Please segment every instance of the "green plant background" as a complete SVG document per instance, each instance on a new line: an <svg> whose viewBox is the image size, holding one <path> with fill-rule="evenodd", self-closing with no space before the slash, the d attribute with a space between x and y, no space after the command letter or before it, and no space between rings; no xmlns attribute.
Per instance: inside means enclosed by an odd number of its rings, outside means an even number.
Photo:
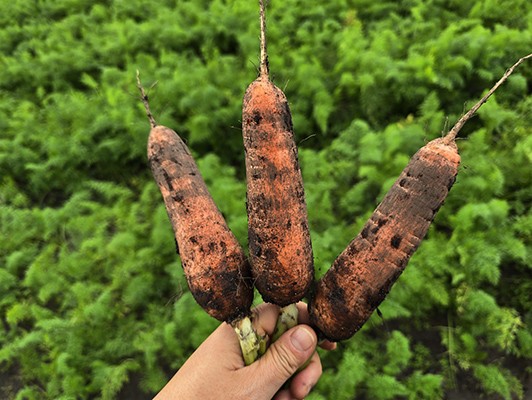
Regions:
<svg viewBox="0 0 532 400"><path fill-rule="evenodd" d="M135 88L135 71L140 69L157 121L178 131L189 145L212 194L241 243L246 247L245 182L240 121L242 96L247 85L256 77L258 61L258 3L250 0L18 0L0 2L0 399L150 399L218 324L196 305L187 289L162 199L148 169L145 151L149 127ZM334 0L328 1L272 0L268 10L270 66L276 84L284 89L291 105L308 205L317 276L322 275L357 232L412 155L425 142L440 135L518 59L532 50L532 3L525 0L507 0L502 7L496 0ZM426 239L380 309L383 317L373 316L359 333L323 357L324 374L309 399L422 399L455 398L522 399L531 394L532 318L531 242L532 234L532 99L530 95L532 64L524 64L464 128L458 145L463 159L458 179Z"/></svg>

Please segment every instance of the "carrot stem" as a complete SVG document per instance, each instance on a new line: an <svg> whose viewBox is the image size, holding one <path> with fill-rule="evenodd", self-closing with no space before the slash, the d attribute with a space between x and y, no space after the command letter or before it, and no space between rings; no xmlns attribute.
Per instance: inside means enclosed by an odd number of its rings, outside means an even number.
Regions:
<svg viewBox="0 0 532 400"><path fill-rule="evenodd" d="M140 77L140 73L138 69L136 72L137 87L139 90L141 94L140 98L143 104L148 118L150 123L151 128L156 128L157 124L154 118L149 105L148 96L141 82Z"/></svg>
<svg viewBox="0 0 532 400"><path fill-rule="evenodd" d="M298 317L298 310L296 304L288 304L290 305L281 308L280 312L272 338L272 342L276 341L282 334L293 327L297 325Z"/></svg>
<svg viewBox="0 0 532 400"><path fill-rule="evenodd" d="M507 80L509 76L513 73L514 69L527 59L532 57L532 53L519 59L515 64L511 66L499 80L488 92L488 93L479 100L467 113L462 116L444 138L444 143L449 144L454 141L457 135L463 126L478 110L501 85Z"/></svg>
<svg viewBox="0 0 532 400"><path fill-rule="evenodd" d="M249 317L245 317L234 322L232 325L238 337L245 365L249 365L256 361L259 357L265 353L267 345L267 339L266 335L260 336L256 331Z"/></svg>
<svg viewBox="0 0 532 400"><path fill-rule="evenodd" d="M245 365L250 365L263 355L267 351L269 339L266 334L260 335L255 328L252 321L248 316L231 323L238 337ZM298 315L298 310L296 304L291 304L281 308L274 332L272 336L271 342L275 341L286 331L297 325Z"/></svg>
<svg viewBox="0 0 532 400"><path fill-rule="evenodd" d="M269 66L267 50L266 29L265 7L264 0L259 0L260 10L260 77L269 80Z"/></svg>

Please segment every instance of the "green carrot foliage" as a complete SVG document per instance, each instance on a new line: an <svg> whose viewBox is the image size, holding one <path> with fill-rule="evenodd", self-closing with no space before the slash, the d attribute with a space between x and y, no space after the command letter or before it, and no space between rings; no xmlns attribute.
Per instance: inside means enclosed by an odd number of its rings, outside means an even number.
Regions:
<svg viewBox="0 0 532 400"><path fill-rule="evenodd" d="M0 399L108 399L151 398L218 324L198 307L188 291L162 199L149 171L145 153L149 127L135 88L135 70L140 70L157 121L176 130L188 142L214 198L242 245L246 246L244 155L240 127L242 96L247 85L256 77L258 62L258 3L245 0L147 1L19 0L0 3ZM336 0L321 2L271 0L267 16L271 76L290 101L306 193L317 275L321 276L355 235L416 150L445 131L520 57L530 53L532 3L524 0L492 1L410 1ZM358 334L331 353L321 352L325 372L309 399L439 399L462 393L474 398L523 399L530 395L530 365L532 354L532 213L532 124L531 63L524 63L465 127L458 143L463 162L458 179L425 240L383 304Z"/></svg>

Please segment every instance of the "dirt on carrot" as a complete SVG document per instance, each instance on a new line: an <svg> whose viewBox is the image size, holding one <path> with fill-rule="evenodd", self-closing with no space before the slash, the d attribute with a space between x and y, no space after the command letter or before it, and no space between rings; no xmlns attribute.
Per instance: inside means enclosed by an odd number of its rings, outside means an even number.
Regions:
<svg viewBox="0 0 532 400"><path fill-rule="evenodd" d="M171 129L157 124L149 108L148 99L137 75L138 84L150 123L152 127L149 135L147 149L149 163L155 180L161 192L170 221L172 225L182 264L189 288L196 301L213 317L221 321L231 322L242 317L249 315L253 296L253 288L249 263L238 241L228 227L221 213L215 204L188 148L179 136Z"/></svg>
<svg viewBox="0 0 532 400"><path fill-rule="evenodd" d="M291 114L287 99L283 92L270 81L266 48L264 4L261 0L261 59L260 76L249 85L244 96L242 122L246 165L248 232L250 260L256 286L265 301L284 306L297 302L306 295L313 281L313 260L303 184L294 137Z"/></svg>
<svg viewBox="0 0 532 400"><path fill-rule="evenodd" d="M317 284L315 293L309 305L310 320L324 338L335 341L348 339L358 331L384 299L425 236L435 215L443 203L457 176L460 159L455 141L457 134L464 125L508 77L519 64L532 56L531 53L513 65L485 96L468 111L455 125L444 138L435 139L423 147L415 154L361 231L338 257L329 270Z"/></svg>

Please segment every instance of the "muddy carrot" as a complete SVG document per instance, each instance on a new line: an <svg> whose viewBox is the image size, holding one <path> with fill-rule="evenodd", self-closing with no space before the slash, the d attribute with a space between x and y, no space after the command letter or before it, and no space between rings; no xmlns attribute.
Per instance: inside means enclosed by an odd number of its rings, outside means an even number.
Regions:
<svg viewBox="0 0 532 400"><path fill-rule="evenodd" d="M266 29L264 3L260 0L260 9L261 36L260 45L260 73L257 79L250 84L244 95L242 121L246 168L249 253L255 285L265 301L284 307L297 302L307 294L313 281L313 260L302 177L298 161L298 155L294 137L291 115L286 95L270 81L266 41Z"/></svg>
<svg viewBox="0 0 532 400"><path fill-rule="evenodd" d="M151 126L147 147L148 159L155 180L161 192L174 233L182 265L190 291L197 302L208 314L217 319L232 324L240 338L244 359L248 365L257 358L261 338L257 337L249 317L251 312L250 308L253 300L253 287L249 262L236 238L227 225L221 213L215 204L188 148L179 136L170 128L157 124L149 108L148 99L137 75L137 81Z"/></svg>
<svg viewBox="0 0 532 400"><path fill-rule="evenodd" d="M532 56L532 54L522 58L508 70L489 92L460 119L445 137L433 140L419 150L413 157L360 232L334 262L330 269L318 283L315 294L309 305L309 310L311 322L325 338L333 341L346 340L359 330L386 296L426 234L436 213L443 203L457 176L460 159L455 141L456 136L462 127L476 112L480 107L507 78L520 63Z"/></svg>

